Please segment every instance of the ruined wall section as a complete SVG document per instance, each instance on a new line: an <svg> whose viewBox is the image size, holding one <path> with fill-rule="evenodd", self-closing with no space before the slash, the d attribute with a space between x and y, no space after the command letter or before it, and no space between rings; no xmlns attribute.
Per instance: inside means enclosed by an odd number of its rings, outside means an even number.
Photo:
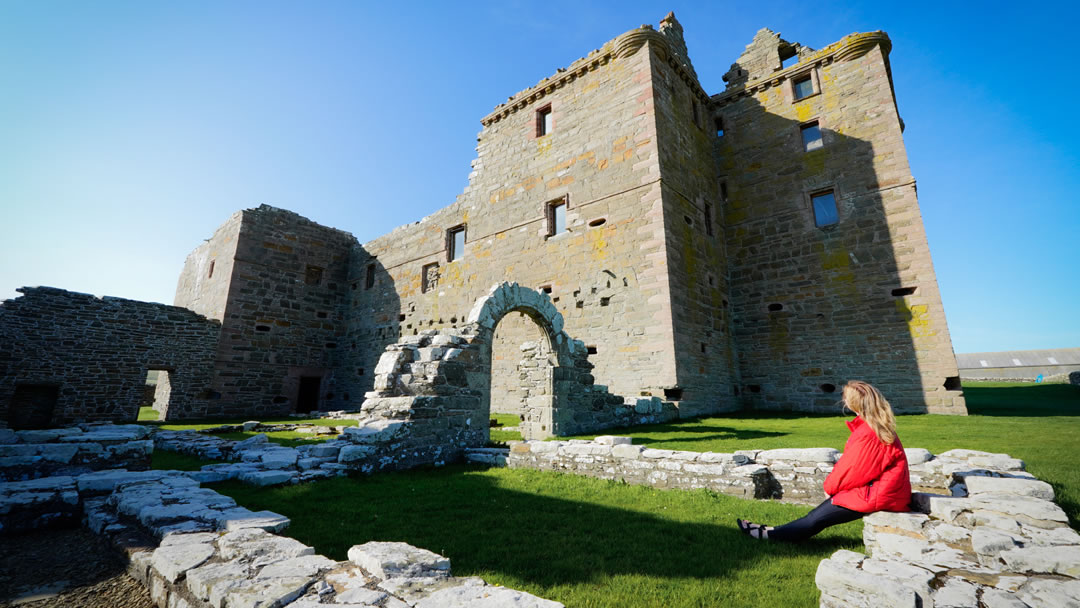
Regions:
<svg viewBox="0 0 1080 608"><path fill-rule="evenodd" d="M596 351L590 356L597 382L620 394L637 395L640 391L676 383L658 165L649 52L626 34L530 89L521 92L484 119L468 187L453 205L364 245L364 254L355 257L351 279L359 285L350 307L349 340L358 343L348 367L364 371L368 378L382 347L400 337L430 329L460 327L474 301L496 283L514 281L532 288L549 287L552 301L565 318L567 330ZM447 230L460 225L466 226L465 256L455 262L448 259ZM565 233L549 235L548 206L559 200L567 205ZM551 107L551 133L537 136L538 110ZM374 283L366 289L368 267L375 269ZM530 337L503 335L519 344Z"/></svg>
<svg viewBox="0 0 1080 608"><path fill-rule="evenodd" d="M233 264L243 212L239 211L234 214L214 232L211 238L201 244L186 258L183 269L180 275L174 300L174 305L183 307L212 319L223 320L233 271Z"/></svg>
<svg viewBox="0 0 1080 608"><path fill-rule="evenodd" d="M107 421L121 422L136 421L149 369L167 369L172 384L167 413L168 419L196 418L206 416L214 353L220 327L219 323L180 307L72 292L48 287L25 287L17 290L24 295L0 304L0 420L7 421L13 428L53 426L78 422Z"/></svg>
<svg viewBox="0 0 1080 608"><path fill-rule="evenodd" d="M848 379L864 379L880 387L898 412L966 413L963 397L951 378L958 374L907 160L887 66L888 37L879 32L853 35L759 81L729 85L727 92L714 97L714 107L726 130L716 147L717 164L728 193L724 219L730 265L731 294L741 377L747 405L758 408L835 411L839 386ZM818 227L812 197L828 192L835 196L837 222ZM803 129L818 124L822 145L806 146ZM797 100L793 84L809 77L803 86L813 89ZM778 54L778 35L768 50Z"/></svg>
<svg viewBox="0 0 1080 608"><path fill-rule="evenodd" d="M224 416L281 415L297 410L301 377L320 377L317 409L343 409L355 398L357 407L364 396L339 390L335 370L342 362L341 352L349 347L344 342L346 299L351 287L348 281L349 252L356 244L354 236L316 223L294 213L265 205L242 212L220 343L217 354L215 385L221 410L214 414Z"/></svg>
<svg viewBox="0 0 1080 608"><path fill-rule="evenodd" d="M680 401L680 416L735 410L739 406L733 390L737 386L735 356L729 325L727 269L720 209L720 195L712 148L716 135L709 108L709 99L694 76L682 42L681 28L671 15L662 24L660 32L664 39L653 45L657 60L653 64L654 93L656 100L668 259L678 382L662 396Z"/></svg>

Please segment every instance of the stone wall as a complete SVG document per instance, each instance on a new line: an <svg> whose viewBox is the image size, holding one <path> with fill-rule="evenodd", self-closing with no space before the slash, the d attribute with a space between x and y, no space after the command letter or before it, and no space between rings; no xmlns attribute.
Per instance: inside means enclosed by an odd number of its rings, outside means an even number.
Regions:
<svg viewBox="0 0 1080 608"><path fill-rule="evenodd" d="M213 358L221 325L185 308L70 292L49 287L25 287L18 290L24 295L0 304L0 418L15 428L56 426L75 422L94 421L136 421L149 369L168 370L170 391L166 419L201 417L212 412L210 394Z"/></svg>
<svg viewBox="0 0 1080 608"><path fill-rule="evenodd" d="M779 56L793 46L765 29L756 38L730 72L728 89L712 98L715 117L723 125L723 136L716 139L715 155L727 198L723 206L725 237L730 266L731 302L744 402L753 408L832 411L840 395L832 392L850 378L861 378L879 386L899 412L966 413L954 357L902 137L903 124L897 112L888 60L890 41L884 33L854 34L818 52L799 47L799 62L781 70ZM836 198L839 222L818 228L810 197L828 191ZM821 134L821 145L805 147L802 129L816 122ZM792 83L810 76L813 92L796 100Z"/></svg>
<svg viewBox="0 0 1080 608"><path fill-rule="evenodd" d="M865 517L863 532L867 555L842 550L820 563L816 577L822 608L865 606L925 607L930 606L984 606L988 608L1013 608L1080 605L1080 534L1069 527L1066 513L1054 503L1054 488L1024 472L1022 462L1002 454L989 454L967 450L952 450L950 459L968 463L955 473L950 495L915 494L914 513L876 513Z"/></svg>
<svg viewBox="0 0 1080 608"><path fill-rule="evenodd" d="M400 338L423 331L460 328L474 301L493 284L510 280L533 289L548 287L551 300L566 322L567 331L596 352L590 358L597 381L619 394L663 396L663 390L677 385L664 247L666 239L657 152L656 123L653 116L652 43L635 37L637 30L608 43L532 88L520 92L483 119L469 184L453 205L365 244L353 265L351 280L360 284L350 306L349 339L360 346L349 354L348 369L363 369L370 375L383 349ZM566 200L566 232L549 235L548 203ZM455 261L448 260L447 231L462 224L466 231L464 255ZM533 339L525 329L508 325L499 338L516 346ZM537 111L550 105L553 121L551 133L537 136ZM424 269L437 264L437 279L425 288ZM375 280L366 289L369 266Z"/></svg>
<svg viewBox="0 0 1080 608"><path fill-rule="evenodd" d="M253 512L237 505L233 499L198 485L188 474L175 471L133 472L118 470L0 484L0 535L40 528L83 524L95 533L103 536L128 554L128 573L147 587L154 602L161 608L288 606L293 608L373 606L392 607L447 608L483 605L529 608L559 608L563 605L510 589L487 585L481 578L453 578L448 558L399 542L370 542L350 548L347 561L335 562L296 540L276 534L289 526L289 518L267 511Z"/></svg>
<svg viewBox="0 0 1080 608"><path fill-rule="evenodd" d="M238 213L187 260L176 300L177 304L221 314L222 328L214 365L215 416L255 416L278 415L306 409L341 409L358 406L361 393L352 393L338 379L343 352L355 346L344 341L345 305L352 286L348 280L349 254L357 241L348 233L320 225L291 212L264 205ZM311 382L310 397L301 399L301 383ZM209 277L208 257L214 264L214 277ZM227 277L227 285L217 281L219 274Z"/></svg>
<svg viewBox="0 0 1080 608"><path fill-rule="evenodd" d="M87 424L82 426L42 430L13 431L0 428L0 482L27 480L51 476L68 476L106 469L119 468L136 471L149 469L153 444L149 437L150 429L141 425L111 425Z"/></svg>

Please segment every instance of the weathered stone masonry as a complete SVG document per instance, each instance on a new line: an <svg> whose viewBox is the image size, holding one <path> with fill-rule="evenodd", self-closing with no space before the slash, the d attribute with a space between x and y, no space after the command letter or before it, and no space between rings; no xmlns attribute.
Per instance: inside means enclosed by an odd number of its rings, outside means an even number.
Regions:
<svg viewBox="0 0 1080 608"><path fill-rule="evenodd" d="M0 420L6 421L14 428L40 428L73 422L135 420L149 369L167 370L168 382L158 384L170 387L169 402L179 414L190 417L204 416L213 400L210 391L214 355L220 324L180 307L84 294L43 287L19 289L23 296L0 304Z"/></svg>
<svg viewBox="0 0 1080 608"><path fill-rule="evenodd" d="M855 377L879 385L899 412L966 413L966 409L904 146L888 60L890 41L884 33L853 34L817 52L762 29L728 72L726 90L711 96L701 87L677 22L671 14L656 29L646 26L627 32L495 108L483 119L468 185L451 205L361 246L350 234L268 206L237 212L186 260L174 302L222 323L206 394L213 398L192 408L172 400L166 415L265 416L312 410L359 409L375 382L375 369L385 349L404 337L463 329L470 309L492 286L510 282L544 292L564 321L566 334L584 345L594 383L622 399L655 398L674 405L680 417L750 408L820 411L836 407L838 386ZM493 329L487 381L471 383L493 411L526 412L530 402L551 402L557 366L530 316L509 314ZM828 199L815 214L815 196Z"/></svg>

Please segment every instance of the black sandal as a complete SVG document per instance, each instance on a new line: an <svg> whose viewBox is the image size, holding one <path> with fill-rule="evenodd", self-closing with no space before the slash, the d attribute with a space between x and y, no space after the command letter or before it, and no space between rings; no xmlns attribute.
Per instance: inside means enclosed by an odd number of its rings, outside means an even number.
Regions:
<svg viewBox="0 0 1080 608"><path fill-rule="evenodd" d="M740 530L747 535L757 540L768 539L768 528L765 526L747 521L742 519L737 519L737 524Z"/></svg>

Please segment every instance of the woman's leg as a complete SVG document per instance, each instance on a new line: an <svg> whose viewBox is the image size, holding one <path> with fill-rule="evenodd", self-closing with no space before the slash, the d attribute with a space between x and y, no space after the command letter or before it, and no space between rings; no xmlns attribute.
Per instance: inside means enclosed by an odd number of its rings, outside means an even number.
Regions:
<svg viewBox="0 0 1080 608"><path fill-rule="evenodd" d="M860 519L866 514L857 511L834 505L829 497L805 516L790 523L767 530L766 534L768 539L786 542L800 542L813 536L828 527Z"/></svg>

